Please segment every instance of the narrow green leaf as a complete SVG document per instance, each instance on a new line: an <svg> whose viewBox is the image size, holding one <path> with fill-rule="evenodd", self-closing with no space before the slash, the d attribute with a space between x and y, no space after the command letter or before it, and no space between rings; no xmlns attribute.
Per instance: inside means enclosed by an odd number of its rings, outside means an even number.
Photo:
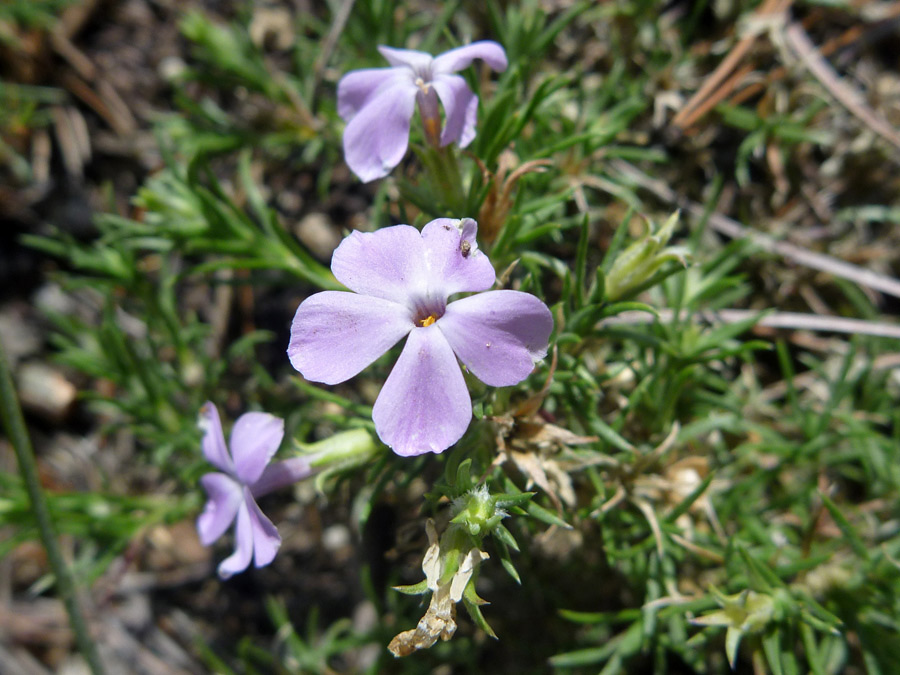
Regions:
<svg viewBox="0 0 900 675"><path fill-rule="evenodd" d="M503 545L519 553L520 549L515 539L508 529L501 524L494 527L492 532Z"/></svg>
<svg viewBox="0 0 900 675"><path fill-rule="evenodd" d="M673 523L693 505L696 501L708 488L714 477L714 472L710 472L704 480L683 500L665 517L665 523Z"/></svg>
<svg viewBox="0 0 900 675"><path fill-rule="evenodd" d="M483 630L486 634L495 639L498 639L495 633L481 613L479 604L485 604L483 600L476 595L474 588L474 584L471 580L464 590L463 599L464 604L470 616L477 626Z"/></svg>
<svg viewBox="0 0 900 675"><path fill-rule="evenodd" d="M558 526L567 530L571 530L572 526L567 523L554 513L532 501L526 504L524 508L529 515L545 523Z"/></svg>
<svg viewBox="0 0 900 675"><path fill-rule="evenodd" d="M869 561L870 555L868 550L859 535L850 523L846 517L828 496L819 491L819 495L822 500L824 505L847 540L855 554L864 560Z"/></svg>
<svg viewBox="0 0 900 675"><path fill-rule="evenodd" d="M394 586L393 589L401 593L408 595L421 595L429 592L426 579L424 579L415 585L408 585Z"/></svg>

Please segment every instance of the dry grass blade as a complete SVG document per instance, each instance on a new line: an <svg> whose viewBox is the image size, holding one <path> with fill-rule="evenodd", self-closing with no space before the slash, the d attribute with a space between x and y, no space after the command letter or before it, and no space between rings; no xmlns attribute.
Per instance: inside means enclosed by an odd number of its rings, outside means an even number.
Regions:
<svg viewBox="0 0 900 675"><path fill-rule="evenodd" d="M731 78L727 80L729 86L722 86L729 75L745 56L757 38L755 33L741 39L699 89L672 120L672 125L684 129L688 128L711 107L734 89L746 73L742 69L740 78ZM766 0L756 13L759 17L768 17L787 11L792 0ZM707 99L712 96L715 102L709 105Z"/></svg>
<svg viewBox="0 0 900 675"><path fill-rule="evenodd" d="M798 22L792 22L785 31L787 43L809 71L838 102L876 133L900 151L900 136L888 122L867 105L862 94L840 78L817 50L804 29Z"/></svg>
<svg viewBox="0 0 900 675"><path fill-rule="evenodd" d="M896 297L900 299L900 280L846 262L824 254L814 252L791 243L777 240L769 235L752 230L721 214L713 213L708 218L709 224L714 230L733 238L749 238L758 246L764 250L778 254L798 264L846 279L865 287ZM636 184L650 191L660 199L700 218L706 216L706 209L700 204L680 197L663 182L651 178L626 161L617 159L611 161L611 165Z"/></svg>
<svg viewBox="0 0 900 675"><path fill-rule="evenodd" d="M819 47L818 52L823 57L832 55L839 50L850 46L857 42L872 42L888 35L900 17L900 2L894 4L885 11L881 20L871 25L855 25L849 28L841 34L828 40ZM768 73L763 81L750 84L737 92L727 103L735 107L750 98L764 91L774 83L784 78L788 72L788 68L784 66L779 66ZM810 25L809 16L803 25Z"/></svg>
<svg viewBox="0 0 900 675"><path fill-rule="evenodd" d="M795 330L817 331L865 335L900 339L900 325L866 320L790 312L777 312L763 317L758 321L757 326ZM711 312L701 312L696 315L711 323L736 323L750 318L760 313L752 310L730 309ZM605 320L607 324L626 324L647 323L657 320L655 316L639 311L629 311ZM675 312L670 309L659 309L659 321L668 322L675 318ZM684 317L686 313L680 312L679 319Z"/></svg>
<svg viewBox="0 0 900 675"><path fill-rule="evenodd" d="M355 0L343 0L339 8L335 13L331 27L322 44L320 53L313 66L314 74L314 81L313 90L317 89L319 85L326 66L334 51L338 39L343 31L355 3Z"/></svg>

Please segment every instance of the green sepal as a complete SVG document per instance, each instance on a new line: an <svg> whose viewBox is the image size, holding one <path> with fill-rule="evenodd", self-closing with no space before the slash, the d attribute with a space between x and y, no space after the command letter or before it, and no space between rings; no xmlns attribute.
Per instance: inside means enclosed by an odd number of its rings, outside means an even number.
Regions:
<svg viewBox="0 0 900 675"><path fill-rule="evenodd" d="M430 591L427 585L427 579L424 579L415 585L408 585L394 586L393 589L394 590L407 595L422 595Z"/></svg>
<svg viewBox="0 0 900 675"><path fill-rule="evenodd" d="M726 632L725 645L726 655L730 666L734 671L739 645L745 631L733 626L729 626Z"/></svg>
<svg viewBox="0 0 900 675"><path fill-rule="evenodd" d="M490 604L478 596L474 589L474 583L471 582L467 585L463 595L463 601L468 612L474 623L488 635L494 639L498 639L495 633L483 616L479 606L485 604Z"/></svg>

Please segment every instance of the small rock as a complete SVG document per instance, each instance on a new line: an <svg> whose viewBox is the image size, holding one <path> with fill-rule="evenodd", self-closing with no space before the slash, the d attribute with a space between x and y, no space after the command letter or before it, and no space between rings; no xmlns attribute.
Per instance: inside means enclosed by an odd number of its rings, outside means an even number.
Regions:
<svg viewBox="0 0 900 675"><path fill-rule="evenodd" d="M295 236L309 249L312 254L321 260L326 261L330 260L333 252L340 242L341 238L339 233L330 221L327 216L321 213L310 213L295 226Z"/></svg>
<svg viewBox="0 0 900 675"><path fill-rule="evenodd" d="M331 553L338 553L351 546L351 534L348 528L342 524L338 524L328 527L322 534L322 543L324 548Z"/></svg>
<svg viewBox="0 0 900 675"><path fill-rule="evenodd" d="M119 599L115 606L115 615L127 628L136 633L140 633L146 630L153 622L153 614L148 594L132 593L126 595Z"/></svg>
<svg viewBox="0 0 900 675"><path fill-rule="evenodd" d="M180 80L188 69L187 65L181 57L177 56L167 56L160 61L157 67L157 71L160 77L165 81L170 83Z"/></svg>
<svg viewBox="0 0 900 675"><path fill-rule="evenodd" d="M36 541L25 541L12 550L9 554L9 559L11 566L11 581L13 589L24 589L35 583L44 575L48 573L48 564L45 550L41 544Z"/></svg>
<svg viewBox="0 0 900 675"><path fill-rule="evenodd" d="M22 304L12 304L4 307L0 312L0 341L3 345L9 367L14 370L19 361L38 352L42 345L42 340L39 332L35 325L27 319L27 308Z"/></svg>
<svg viewBox="0 0 900 675"><path fill-rule="evenodd" d="M53 367L40 362L28 362L19 367L16 378L20 400L24 409L56 423L63 421L71 410L77 395L77 388Z"/></svg>
<svg viewBox="0 0 900 675"><path fill-rule="evenodd" d="M292 15L286 8L276 7L263 7L256 8L249 27L249 32L251 39L256 46L262 49L282 51L286 50L293 46L295 37L294 32L294 23Z"/></svg>

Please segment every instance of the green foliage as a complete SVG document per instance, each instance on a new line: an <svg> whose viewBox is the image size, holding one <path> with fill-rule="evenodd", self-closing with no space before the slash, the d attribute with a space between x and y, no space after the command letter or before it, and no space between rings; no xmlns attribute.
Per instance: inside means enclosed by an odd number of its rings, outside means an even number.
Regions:
<svg viewBox="0 0 900 675"><path fill-rule="evenodd" d="M669 82L705 69L692 51L706 3L664 23L658 2L572 3L551 13L543 3L445 3L436 17L390 0L357 0L326 55L322 50L344 2L296 18L295 43L277 60L249 37L250 4L225 25L194 9L180 24L192 61L172 82L175 113L158 121L157 136L166 163L137 190L129 215L101 214L93 241L78 241L58 228L25 242L61 260L60 284L94 308L86 315L53 313L55 357L93 383L86 396L109 430L127 429L137 436L140 459L170 483L171 496L53 495L51 503L63 533L88 538L84 564L99 570L146 525L194 513L201 502L194 484L202 469L195 413L206 399L281 414L298 448L345 431L372 447L364 461L322 475L315 485L364 536L375 512L389 504L407 540L391 543L385 592L364 570L365 597L380 614L375 628L357 628L345 616L321 630L316 607L293 612L290 582L264 602L274 635L250 635L223 654L199 647L209 668L218 672L330 672L373 644L379 646L368 672L421 672L441 666L475 672L512 642L516 672L682 672L726 672L728 667L786 673L892 672L900 658L900 537L897 526L900 432L892 342L871 338L835 339L811 346L758 330L780 282L759 271L776 265L746 241L722 242L699 220L656 202L615 168L617 161L635 162L651 175L677 176L684 149L658 137L654 119ZM479 217L481 245L496 267L500 286L534 293L551 307L555 323L550 354L516 387L488 388L466 372L475 417L464 439L440 457L399 458L372 445L372 392L390 372L390 354L349 385L325 389L291 372L271 331L234 329L246 314L216 325L212 308L219 296L233 310L235 293L257 300L289 287L298 300L318 290L340 288L329 270L296 238L264 186L274 172L314 174L316 194L364 195L372 227L401 221L420 226L432 217ZM377 44L442 51L473 38L503 42L511 65L501 76L464 75L479 95L478 136L466 150L429 148L414 121L409 156L378 189L340 183L341 128L333 96L337 79L348 70L384 66ZM738 135L728 161L705 167L699 191L712 212L726 182L733 194L750 188L764 152L783 159L835 141L818 123L828 104L795 102L785 110L719 105L714 130ZM397 662L382 649L396 632L415 628L430 598L457 580L453 600L469 610L454 638ZM0 554L34 535L18 480L1 473L0 525L15 528ZM2 126L42 124L41 105L56 101L54 92L2 89L0 99L22 103L0 115ZM860 289L839 281L825 294L841 314L877 318L879 310ZM897 221L897 207L867 198L864 207L840 207L835 220L860 226ZM603 38L604 51L591 64L580 63L570 45ZM552 612L537 634L522 637L539 608ZM474 569L461 573L471 552L490 554ZM723 310L752 309L751 318L731 322ZM228 99L236 89L253 101L243 108ZM426 517L437 524L425 544ZM480 594L493 603L484 619ZM271 346L281 361L262 358Z"/></svg>
<svg viewBox="0 0 900 675"><path fill-rule="evenodd" d="M48 29L54 25L61 11L76 2L76 0L8 0L0 6L0 22L10 22L26 29ZM0 30L0 44L5 43L16 46L18 41L9 30Z"/></svg>

